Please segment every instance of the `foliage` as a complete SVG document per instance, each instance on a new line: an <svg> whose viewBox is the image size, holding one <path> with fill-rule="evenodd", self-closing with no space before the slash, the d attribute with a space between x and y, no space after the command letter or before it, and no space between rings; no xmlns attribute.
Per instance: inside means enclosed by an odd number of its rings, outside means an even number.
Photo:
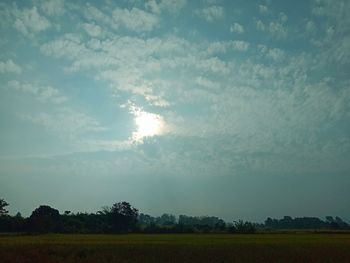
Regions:
<svg viewBox="0 0 350 263"><path fill-rule="evenodd" d="M1 216L5 215L9 212L4 208L10 205L3 199L0 199L0 216Z"/></svg>
<svg viewBox="0 0 350 263"><path fill-rule="evenodd" d="M327 216L325 221L312 217L294 218L287 216L281 219L276 219L268 218L264 224L256 224L239 220L232 223L225 223L225 221L217 217L211 216L193 216L181 215L177 218L171 214L166 214L156 217L141 213L128 202L119 202L114 204L110 207L104 207L96 213L73 213L69 211L60 214L58 210L47 205L42 205L35 209L28 218L23 218L19 212L14 216L9 216L5 208L9 204L1 198L0 232L18 232L41 233L106 233L110 234L117 233L215 233L251 234L257 231L287 229L332 229L338 230L345 229L349 229L349 225L338 217Z"/></svg>
<svg viewBox="0 0 350 263"><path fill-rule="evenodd" d="M231 233L249 234L252 234L256 232L256 227L253 223L249 222L245 222L242 220L240 220L235 222L229 227L228 231Z"/></svg>
<svg viewBox="0 0 350 263"><path fill-rule="evenodd" d="M28 229L33 232L38 232L42 233L49 232L59 232L60 228L60 215L58 210L46 205L42 205L33 211L28 221Z"/></svg>
<svg viewBox="0 0 350 263"><path fill-rule="evenodd" d="M345 222L339 217L334 218L331 216L327 216L325 221L315 217L299 217L293 218L289 216L285 216L281 219L273 219L269 217L265 221L265 227L268 229L349 229L349 225Z"/></svg>
<svg viewBox="0 0 350 263"><path fill-rule="evenodd" d="M138 210L130 205L129 203L124 201L124 202L115 203L111 208L105 207L99 214L104 217L108 223L110 228L110 231L114 233L122 233L131 232L136 230L138 214Z"/></svg>

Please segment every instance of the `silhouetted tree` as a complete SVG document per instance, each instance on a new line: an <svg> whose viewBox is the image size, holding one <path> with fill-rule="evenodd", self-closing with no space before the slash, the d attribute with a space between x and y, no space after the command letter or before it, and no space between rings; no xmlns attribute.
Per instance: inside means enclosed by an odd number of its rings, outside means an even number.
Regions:
<svg viewBox="0 0 350 263"><path fill-rule="evenodd" d="M242 220L241 220L234 222L228 229L228 231L231 233L249 234L255 233L256 231L256 226L252 223L247 221L245 222Z"/></svg>
<svg viewBox="0 0 350 263"><path fill-rule="evenodd" d="M111 207L104 207L102 211L99 214L104 217L108 220L111 232L118 233L123 233L135 231L137 227L138 211L136 208L132 207L129 203L124 201L125 202L120 202L116 203Z"/></svg>
<svg viewBox="0 0 350 263"><path fill-rule="evenodd" d="M166 214L161 215L161 216L156 218L156 224L162 225L165 226L175 225L176 223L176 217L174 215L168 214L164 213Z"/></svg>
<svg viewBox="0 0 350 263"><path fill-rule="evenodd" d="M4 208L10 205L3 199L0 199L0 216L1 216L5 215L9 212Z"/></svg>
<svg viewBox="0 0 350 263"><path fill-rule="evenodd" d="M280 219L274 219L268 218L265 221L265 227L272 229L348 229L349 225L340 218L338 217L333 218L332 216L326 216L326 221L322 221L322 220L316 217L299 217L293 218L289 216L285 216L284 218Z"/></svg>
<svg viewBox="0 0 350 263"><path fill-rule="evenodd" d="M34 210L29 218L28 222L28 226L30 231L43 233L46 232L59 232L60 228L60 215L58 210L46 205L43 205L38 208Z"/></svg>

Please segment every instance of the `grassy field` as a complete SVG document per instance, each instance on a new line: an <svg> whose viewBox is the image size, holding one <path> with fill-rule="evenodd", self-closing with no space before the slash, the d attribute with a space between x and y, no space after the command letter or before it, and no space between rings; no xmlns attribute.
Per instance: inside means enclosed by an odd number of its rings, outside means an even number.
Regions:
<svg viewBox="0 0 350 263"><path fill-rule="evenodd" d="M0 236L0 262L4 263L49 262L92 262L96 263L101 262L350 262L350 234L267 234L245 235L212 234L190 235L181 234L161 235L50 235L24 236L4 235Z"/></svg>

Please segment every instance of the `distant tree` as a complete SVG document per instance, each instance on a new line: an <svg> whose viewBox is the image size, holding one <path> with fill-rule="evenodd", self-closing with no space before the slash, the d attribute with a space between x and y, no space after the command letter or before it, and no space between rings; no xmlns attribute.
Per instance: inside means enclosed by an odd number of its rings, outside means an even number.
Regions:
<svg viewBox="0 0 350 263"><path fill-rule="evenodd" d="M17 212L15 216L16 218L20 218L23 219L23 217L21 213L19 212Z"/></svg>
<svg viewBox="0 0 350 263"><path fill-rule="evenodd" d="M285 216L284 218L280 219L274 219L268 218L265 221L265 227L269 229L349 229L350 226L339 217L326 216L325 221L322 220L316 217L299 217L293 218L289 216Z"/></svg>
<svg viewBox="0 0 350 263"><path fill-rule="evenodd" d="M139 224L144 225L148 225L155 224L156 219L154 217L147 214L140 213L138 219Z"/></svg>
<svg viewBox="0 0 350 263"><path fill-rule="evenodd" d="M331 223L335 221L333 217L331 216L326 216L326 223Z"/></svg>
<svg viewBox="0 0 350 263"><path fill-rule="evenodd" d="M0 199L0 216L5 215L7 215L8 211L4 208L10 205L3 199Z"/></svg>
<svg viewBox="0 0 350 263"><path fill-rule="evenodd" d="M137 227L138 217L138 210L130 205L130 203L123 201L125 202L120 202L116 203L111 207L104 207L102 211L101 210L99 214L105 217L109 221L110 227L110 231L116 233L123 233L130 232L134 231Z"/></svg>
<svg viewBox="0 0 350 263"><path fill-rule="evenodd" d="M166 214L166 213L164 214L159 217L157 217L156 222L156 223L160 225L167 226L176 224L176 218L175 216L171 214Z"/></svg>
<svg viewBox="0 0 350 263"><path fill-rule="evenodd" d="M255 233L256 231L256 226L252 223L247 221L245 222L242 220L241 220L234 222L228 229L228 231L231 233L249 234Z"/></svg>
<svg viewBox="0 0 350 263"><path fill-rule="evenodd" d="M28 222L30 231L38 232L42 233L47 232L57 232L59 231L60 223L60 215L58 210L46 205L43 205L38 208L34 210L29 218Z"/></svg>

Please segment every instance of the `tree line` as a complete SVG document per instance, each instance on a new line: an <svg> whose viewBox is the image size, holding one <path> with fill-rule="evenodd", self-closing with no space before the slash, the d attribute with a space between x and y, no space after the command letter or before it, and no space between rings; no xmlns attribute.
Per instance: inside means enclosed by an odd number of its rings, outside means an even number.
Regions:
<svg viewBox="0 0 350 263"><path fill-rule="evenodd" d="M275 219L269 218L262 224L257 224L250 222L241 220L230 222L225 222L224 220L214 216L193 216L181 215L177 217L171 214L166 214L156 217L142 213L126 201L116 203L109 207L104 207L95 213L73 213L69 211L65 211L61 214L58 210L47 205L41 205L33 211L30 216L25 218L19 213L13 216L9 215L6 208L9 204L4 199L0 199L0 232L41 233L104 233L109 234L126 233L254 233L260 230L303 229L350 229L349 225L340 218L326 217L325 221L318 218L308 217L299 218L285 217L281 219Z"/></svg>

